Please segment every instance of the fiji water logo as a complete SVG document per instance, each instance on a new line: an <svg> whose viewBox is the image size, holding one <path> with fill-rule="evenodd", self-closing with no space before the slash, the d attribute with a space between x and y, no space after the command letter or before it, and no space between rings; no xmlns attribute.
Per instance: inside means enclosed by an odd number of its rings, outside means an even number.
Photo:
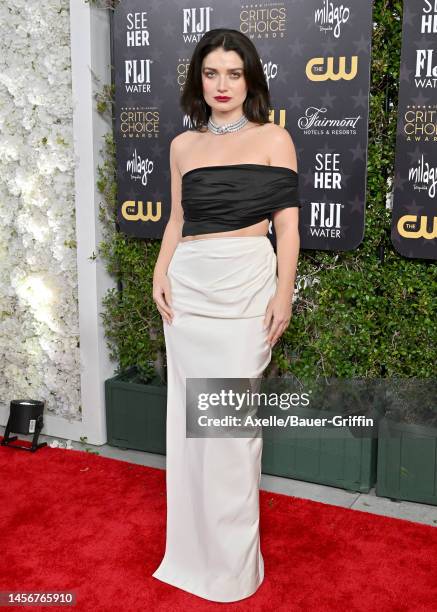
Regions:
<svg viewBox="0 0 437 612"><path fill-rule="evenodd" d="M182 9L183 23L183 38L185 43L195 42L197 43L205 33L211 29L211 14L213 10L213 7L206 6L208 7L195 7Z"/></svg>

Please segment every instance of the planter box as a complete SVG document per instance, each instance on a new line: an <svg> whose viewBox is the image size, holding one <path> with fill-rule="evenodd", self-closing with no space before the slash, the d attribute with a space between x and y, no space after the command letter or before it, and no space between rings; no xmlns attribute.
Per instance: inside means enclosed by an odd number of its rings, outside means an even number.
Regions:
<svg viewBox="0 0 437 612"><path fill-rule="evenodd" d="M376 476L377 439L369 437L356 437L346 428L342 428L344 435L340 437L339 428L329 427L320 427L308 428L299 436L300 427L295 427L291 437L289 437L273 428L263 428L263 438L262 473L322 484L359 492L367 492L375 485ZM292 414L305 418L328 416L338 414L319 410L294 408ZM262 409L258 415L265 418L269 414Z"/></svg>
<svg viewBox="0 0 437 612"><path fill-rule="evenodd" d="M311 438L306 432L299 438L297 427L291 439L277 433L275 429L263 428L263 441L262 468L263 473L323 484L360 492L368 492L376 480L376 466L377 440L369 437L356 437L349 431L340 439L338 428L314 428ZM119 447L145 451L153 453L166 454L166 420L167 388L163 386L139 384L134 382L136 371L134 367L105 381L106 409L108 444ZM293 414L303 417L314 417L329 416L328 411L305 409L300 410L295 408ZM259 416L264 417L270 414L260 410Z"/></svg>
<svg viewBox="0 0 437 612"><path fill-rule="evenodd" d="M437 505L437 427L396 422L384 417L379 424L378 455L378 463L376 495L391 498L397 500L405 500Z"/></svg>
<svg viewBox="0 0 437 612"><path fill-rule="evenodd" d="M153 384L140 384L132 381L137 373L137 369L135 366L105 381L105 393L106 415L108 444L126 449L132 449L161 454L166 454L166 419L167 387Z"/></svg>

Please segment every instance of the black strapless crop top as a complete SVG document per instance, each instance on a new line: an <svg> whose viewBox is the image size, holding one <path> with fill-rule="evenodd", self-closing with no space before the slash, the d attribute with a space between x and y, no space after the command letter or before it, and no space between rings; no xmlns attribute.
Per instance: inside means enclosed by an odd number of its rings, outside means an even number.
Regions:
<svg viewBox="0 0 437 612"><path fill-rule="evenodd" d="M182 177L182 195L181 202L184 214L184 224L182 230L182 237L192 235L229 231L244 228L269 218L274 211L289 207L301 207L298 197L298 172L285 167L247 163L243 164L199 167L186 172Z"/></svg>

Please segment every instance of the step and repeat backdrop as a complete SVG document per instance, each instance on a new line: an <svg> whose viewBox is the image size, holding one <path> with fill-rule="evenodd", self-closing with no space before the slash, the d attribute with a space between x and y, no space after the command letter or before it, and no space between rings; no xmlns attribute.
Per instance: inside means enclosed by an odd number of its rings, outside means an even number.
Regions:
<svg viewBox="0 0 437 612"><path fill-rule="evenodd" d="M437 75L437 0L404 0L403 30L398 117L392 224L392 242L399 253L410 258L437 259Z"/></svg>
<svg viewBox="0 0 437 612"><path fill-rule="evenodd" d="M115 11L112 30L115 89L115 124L118 195L118 219L120 230L129 235L146 238L161 238L171 210L171 191L169 161L170 142L175 135L192 127L178 104L194 47L206 31L220 27L233 28L248 36L257 48L269 88L272 104L270 120L288 129L296 146L300 179L299 192L301 203L299 227L302 249L353 250L360 244L364 235L367 167L368 123L372 23L372 0L350 0L345 3L325 0L289 0L248 4L233 0L212 0L207 2L183 0L122 0ZM422 257L411 244L420 244L430 258L436 251L435 240L431 238L431 247L423 247L423 241L399 237L410 228L411 218L401 220L405 212L417 214L423 200L413 203L406 186L408 167L400 166L397 172L395 200L398 222L394 226L399 234L392 236L398 249L406 239L408 252L400 251L410 257ZM432 96L417 91L414 77L408 71L409 63L417 64L412 57L403 58L403 76L418 95ZM420 61L423 78L433 70L431 56L426 54ZM411 144L404 135L398 134L398 145L410 150ZM420 16L411 13L406 18L412 29ZM435 12L434 7L429 16L434 18L430 31L435 32ZM411 0L411 4L432 5L428 2ZM271 236L274 240L274 228L270 225ZM415 142L412 149L424 146ZM403 150L398 157L405 162Z"/></svg>

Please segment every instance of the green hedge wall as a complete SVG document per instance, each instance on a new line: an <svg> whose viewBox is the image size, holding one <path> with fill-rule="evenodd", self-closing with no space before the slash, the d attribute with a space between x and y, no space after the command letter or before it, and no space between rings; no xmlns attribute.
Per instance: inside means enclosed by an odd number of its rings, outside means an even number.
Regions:
<svg viewBox="0 0 437 612"><path fill-rule="evenodd" d="M354 378L419 377L429 378L436 375L437 317L437 271L433 262L403 258L395 251L390 240L391 212L386 203L393 174L402 22L402 1L375 0L374 4L371 81L367 198L365 236L360 246L353 252L301 251L296 276L296 296L291 324L273 350L272 359L265 376L328 377ZM152 280L154 265L160 249L160 240L142 240L126 236L116 230L115 152L111 126L103 147L105 162L99 169L99 189L102 195L101 216L104 238L95 257L102 257L110 274L117 279L118 288L108 292L104 299L102 316L109 349L118 371L136 363L146 381L158 376L165 382L165 346L161 318L152 300ZM112 126L113 86L105 88L96 100L99 111L108 116L108 124Z"/></svg>

